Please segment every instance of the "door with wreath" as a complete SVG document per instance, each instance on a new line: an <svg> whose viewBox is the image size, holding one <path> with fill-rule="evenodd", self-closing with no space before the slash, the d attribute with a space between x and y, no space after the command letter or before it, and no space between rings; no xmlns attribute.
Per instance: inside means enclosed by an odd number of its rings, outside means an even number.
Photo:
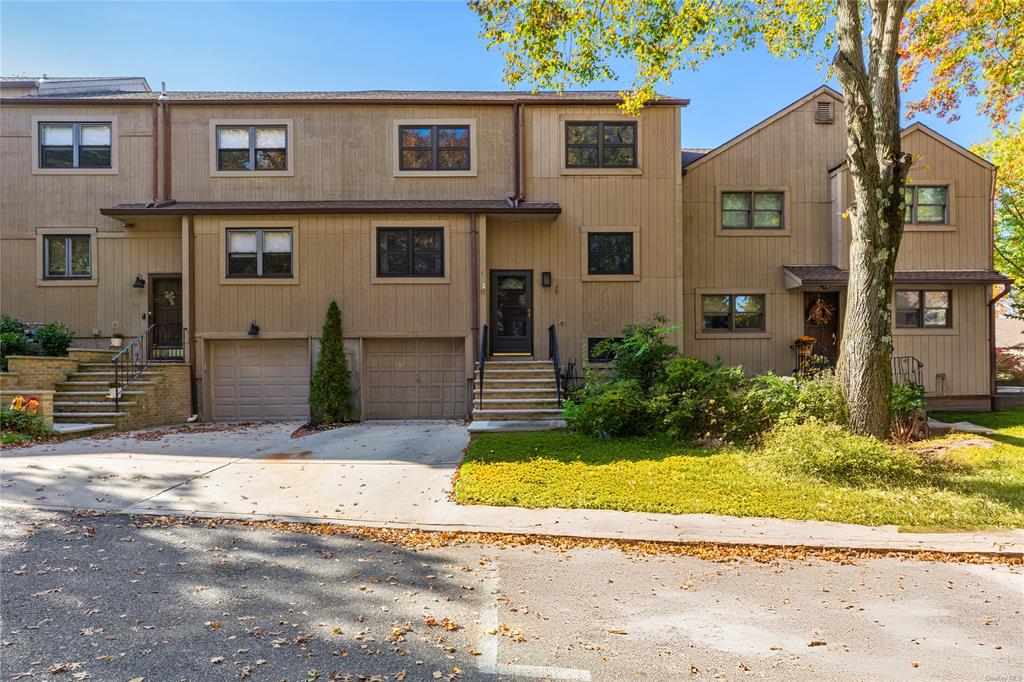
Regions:
<svg viewBox="0 0 1024 682"><path fill-rule="evenodd" d="M827 358L830 364L834 365L838 357L839 345L839 294L835 292L815 292L804 294L804 335L815 339L815 343L813 353Z"/></svg>

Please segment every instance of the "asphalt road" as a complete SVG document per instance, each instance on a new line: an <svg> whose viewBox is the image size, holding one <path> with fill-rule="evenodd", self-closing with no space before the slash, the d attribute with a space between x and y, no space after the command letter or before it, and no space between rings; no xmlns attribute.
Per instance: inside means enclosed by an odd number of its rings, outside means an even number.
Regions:
<svg viewBox="0 0 1024 682"><path fill-rule="evenodd" d="M653 680L1024 680L1024 570L1018 567L872 559L848 565L818 559L714 562L687 556L634 556L612 549L458 545L416 550L372 540L226 525L136 526L125 516L88 517L0 508L2 535L0 654L1 679L156 681L257 680L303 682L334 680L487 680L504 679Z"/></svg>

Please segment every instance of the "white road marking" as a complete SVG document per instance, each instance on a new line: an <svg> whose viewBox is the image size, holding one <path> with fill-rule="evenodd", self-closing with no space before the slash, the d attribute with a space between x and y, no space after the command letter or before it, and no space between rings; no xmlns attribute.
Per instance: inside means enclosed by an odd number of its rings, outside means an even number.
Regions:
<svg viewBox="0 0 1024 682"><path fill-rule="evenodd" d="M499 585L499 579L497 561L484 582L485 592L491 595L490 603L485 606L481 614L481 624L484 630L477 648L481 654L478 658L478 669L485 674L504 675L533 678L572 680L591 682L592 678L589 670L529 665L497 663L498 643L497 630L499 626L497 596Z"/></svg>

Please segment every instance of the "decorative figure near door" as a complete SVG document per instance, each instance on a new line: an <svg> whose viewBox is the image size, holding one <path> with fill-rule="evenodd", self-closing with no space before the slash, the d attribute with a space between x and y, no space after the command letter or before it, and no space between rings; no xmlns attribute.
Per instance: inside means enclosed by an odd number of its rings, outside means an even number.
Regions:
<svg viewBox="0 0 1024 682"><path fill-rule="evenodd" d="M176 303L176 293L172 290L169 289L164 292L164 297L167 302L169 306L173 307Z"/></svg>
<svg viewBox="0 0 1024 682"><path fill-rule="evenodd" d="M835 312L834 306L829 304L819 297L811 307L808 316L807 321L816 326L826 326L832 322Z"/></svg>

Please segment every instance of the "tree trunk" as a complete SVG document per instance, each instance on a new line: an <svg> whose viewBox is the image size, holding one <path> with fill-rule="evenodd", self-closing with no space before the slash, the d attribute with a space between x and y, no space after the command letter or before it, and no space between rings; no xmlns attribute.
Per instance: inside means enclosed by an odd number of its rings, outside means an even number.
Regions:
<svg viewBox="0 0 1024 682"><path fill-rule="evenodd" d="M871 32L868 38L868 65L864 64L864 50L858 0L839 0L837 15L838 50L833 64L843 90L848 139L847 160L853 184L853 202L847 210L851 226L851 239L846 317L837 370L849 408L850 428L856 433L886 438L890 435L890 410L892 334L891 310L893 276L903 229L903 190L910 159L901 152L898 69L898 29L910 2L891 0L874 0L871 4Z"/></svg>

